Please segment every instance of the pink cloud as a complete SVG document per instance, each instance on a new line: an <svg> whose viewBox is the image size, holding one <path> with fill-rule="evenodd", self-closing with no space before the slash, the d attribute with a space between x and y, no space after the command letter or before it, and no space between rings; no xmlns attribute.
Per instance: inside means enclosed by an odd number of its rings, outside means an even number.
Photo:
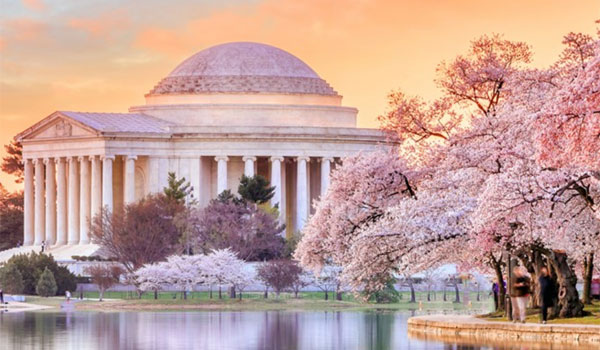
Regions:
<svg viewBox="0 0 600 350"><path fill-rule="evenodd" d="M130 21L129 18L124 10L118 10L114 11L106 12L97 17L75 18L68 21L68 26L74 29L82 30L92 37L104 39L106 40L111 39L116 32L126 29L129 25Z"/></svg>
<svg viewBox="0 0 600 350"><path fill-rule="evenodd" d="M7 33L5 44L12 41L21 42L28 42L41 40L46 31L47 25L42 22L28 18L18 18L10 20L4 22L4 26L7 30L8 34Z"/></svg>
<svg viewBox="0 0 600 350"><path fill-rule="evenodd" d="M23 5L29 9L33 10L40 11L44 10L46 8L45 3L41 0L22 0Z"/></svg>

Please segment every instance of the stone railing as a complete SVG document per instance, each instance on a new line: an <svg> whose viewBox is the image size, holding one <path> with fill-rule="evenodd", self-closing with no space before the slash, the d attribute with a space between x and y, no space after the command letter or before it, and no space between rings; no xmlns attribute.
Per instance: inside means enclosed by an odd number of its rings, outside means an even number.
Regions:
<svg viewBox="0 0 600 350"><path fill-rule="evenodd" d="M506 346L511 344L526 345L531 349L596 349L600 348L600 326L573 324L545 324L497 322L488 321L471 316L451 315L414 316L408 320L408 326L409 336L423 340L433 340L466 344L475 344L498 345Z"/></svg>

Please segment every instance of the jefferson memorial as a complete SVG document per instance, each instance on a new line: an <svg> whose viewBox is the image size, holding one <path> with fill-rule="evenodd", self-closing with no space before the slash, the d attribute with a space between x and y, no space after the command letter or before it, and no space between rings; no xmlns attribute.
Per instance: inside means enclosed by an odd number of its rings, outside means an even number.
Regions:
<svg viewBox="0 0 600 350"><path fill-rule="evenodd" d="M287 52L265 44L238 42L218 45L198 52L181 63L146 94L144 105L130 107L128 113L105 113L56 111L16 136L23 145L24 178L24 238L22 247L0 253L0 262L15 253L40 249L41 242L60 261L69 261L72 255L92 255L99 247L90 243L89 220L104 206L114 211L151 193L163 191L169 171L192 182L194 197L201 207L226 189L236 192L242 174L250 176L259 174L267 178L276 189L271 203L279 206L280 218L287 226L288 234L301 229L311 213L311 202L327 190L330 172L342 158L363 151L372 151L385 142L384 135L378 130L357 128L357 108L342 106L342 96L304 62Z"/></svg>

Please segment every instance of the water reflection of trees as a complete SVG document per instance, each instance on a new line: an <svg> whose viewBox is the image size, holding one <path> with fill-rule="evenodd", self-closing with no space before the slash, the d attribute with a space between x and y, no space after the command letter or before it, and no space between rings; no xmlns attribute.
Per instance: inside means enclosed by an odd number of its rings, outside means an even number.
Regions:
<svg viewBox="0 0 600 350"><path fill-rule="evenodd" d="M383 350L392 349L392 344L393 328L395 316L394 313L373 312L375 313L364 313L365 325L364 324L365 336L367 343L365 344L365 348L371 350Z"/></svg>
<svg viewBox="0 0 600 350"><path fill-rule="evenodd" d="M263 316L262 329L260 336L258 349L271 350L287 349L292 350L299 350L299 339L298 335L299 331L299 313L269 312L265 312Z"/></svg>

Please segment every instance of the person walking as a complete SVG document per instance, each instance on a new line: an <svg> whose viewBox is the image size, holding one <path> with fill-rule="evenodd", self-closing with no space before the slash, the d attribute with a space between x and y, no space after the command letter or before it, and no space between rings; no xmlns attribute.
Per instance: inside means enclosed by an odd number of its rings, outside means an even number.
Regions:
<svg viewBox="0 0 600 350"><path fill-rule="evenodd" d="M548 308L553 307L555 298L557 293L556 291L557 289L555 284L553 280L549 275L548 269L545 266L540 269L540 276L538 280L539 286L539 298L541 310L541 323L546 324L548 317Z"/></svg>
<svg viewBox="0 0 600 350"><path fill-rule="evenodd" d="M512 278L512 284L510 292L512 308L513 322L518 322L525 323L527 302L530 294L530 279L525 268L520 266L514 267Z"/></svg>

